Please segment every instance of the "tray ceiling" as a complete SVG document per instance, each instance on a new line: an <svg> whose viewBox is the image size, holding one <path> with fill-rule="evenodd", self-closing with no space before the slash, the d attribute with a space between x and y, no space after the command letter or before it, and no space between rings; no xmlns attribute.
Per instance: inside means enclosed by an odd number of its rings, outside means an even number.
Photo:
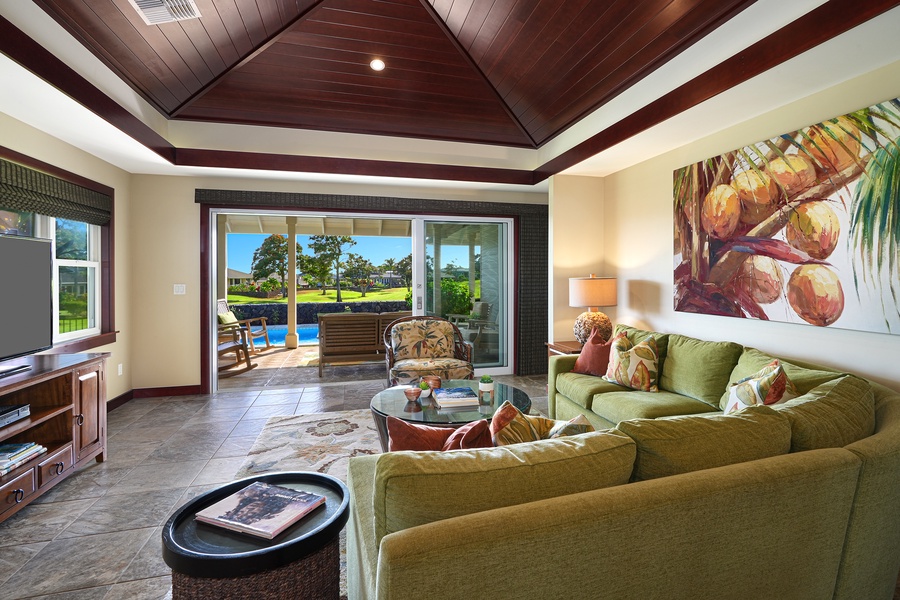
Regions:
<svg viewBox="0 0 900 600"><path fill-rule="evenodd" d="M632 85L751 4L753 0L196 0L202 18L148 26L128 0L33 0L168 118L482 143L525 148L539 147ZM373 58L384 60L387 68L377 73L368 66Z"/></svg>

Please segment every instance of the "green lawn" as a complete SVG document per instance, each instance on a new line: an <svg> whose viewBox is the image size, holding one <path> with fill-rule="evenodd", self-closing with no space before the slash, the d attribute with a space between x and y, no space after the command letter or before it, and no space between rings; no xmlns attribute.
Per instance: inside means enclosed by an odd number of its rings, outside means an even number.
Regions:
<svg viewBox="0 0 900 600"><path fill-rule="evenodd" d="M370 291L363 297L360 292L343 290L341 293L343 302L375 301L404 301L408 290L404 287ZM298 290L297 297L297 303L310 303L337 302L336 290L329 290L323 295L320 290ZM287 298L274 299L254 298L233 294L228 294L228 304L287 303Z"/></svg>

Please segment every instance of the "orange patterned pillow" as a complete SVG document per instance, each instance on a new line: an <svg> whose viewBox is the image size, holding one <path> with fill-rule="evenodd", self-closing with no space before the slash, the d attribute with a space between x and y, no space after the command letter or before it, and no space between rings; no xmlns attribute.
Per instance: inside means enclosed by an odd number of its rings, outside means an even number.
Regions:
<svg viewBox="0 0 900 600"><path fill-rule="evenodd" d="M656 342L653 337L649 337L635 345L628 339L623 332L613 339L607 371L603 379L623 386L642 391L653 392L658 392L658 371L659 355Z"/></svg>
<svg viewBox="0 0 900 600"><path fill-rule="evenodd" d="M549 439L580 434L594 431L593 427L584 416L580 415L569 421L560 421L538 416L525 415L507 400L495 413L491 419L490 428L491 437L494 445L498 446Z"/></svg>

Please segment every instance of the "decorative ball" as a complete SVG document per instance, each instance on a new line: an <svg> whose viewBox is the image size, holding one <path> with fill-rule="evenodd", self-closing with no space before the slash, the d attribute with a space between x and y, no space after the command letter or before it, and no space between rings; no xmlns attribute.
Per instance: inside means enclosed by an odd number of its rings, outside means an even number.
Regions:
<svg viewBox="0 0 900 600"><path fill-rule="evenodd" d="M603 312L584 312L576 318L573 330L576 340L583 344L587 342L593 328L596 327L601 338L605 342L609 339L612 333L612 324L609 318Z"/></svg>

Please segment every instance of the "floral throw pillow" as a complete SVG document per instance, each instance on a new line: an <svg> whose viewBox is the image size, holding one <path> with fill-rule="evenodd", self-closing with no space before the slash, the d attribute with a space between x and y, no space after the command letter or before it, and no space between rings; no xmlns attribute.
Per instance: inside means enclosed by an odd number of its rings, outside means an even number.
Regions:
<svg viewBox="0 0 900 600"><path fill-rule="evenodd" d="M623 332L614 338L611 346L609 364L603 379L623 386L642 391L653 392L658 392L658 371L659 355L657 345L654 338L650 337L635 345L628 339Z"/></svg>
<svg viewBox="0 0 900 600"><path fill-rule="evenodd" d="M584 415L580 415L569 421L559 421L540 416L526 415L509 402L505 401L492 417L490 425L491 438L495 446L500 446L582 434L594 431L593 427Z"/></svg>
<svg viewBox="0 0 900 600"><path fill-rule="evenodd" d="M730 390L728 403L724 412L728 414L739 411L750 406L759 405L769 405L783 403L799 395L794 385L787 376L779 361L775 359L759 371L733 384Z"/></svg>

